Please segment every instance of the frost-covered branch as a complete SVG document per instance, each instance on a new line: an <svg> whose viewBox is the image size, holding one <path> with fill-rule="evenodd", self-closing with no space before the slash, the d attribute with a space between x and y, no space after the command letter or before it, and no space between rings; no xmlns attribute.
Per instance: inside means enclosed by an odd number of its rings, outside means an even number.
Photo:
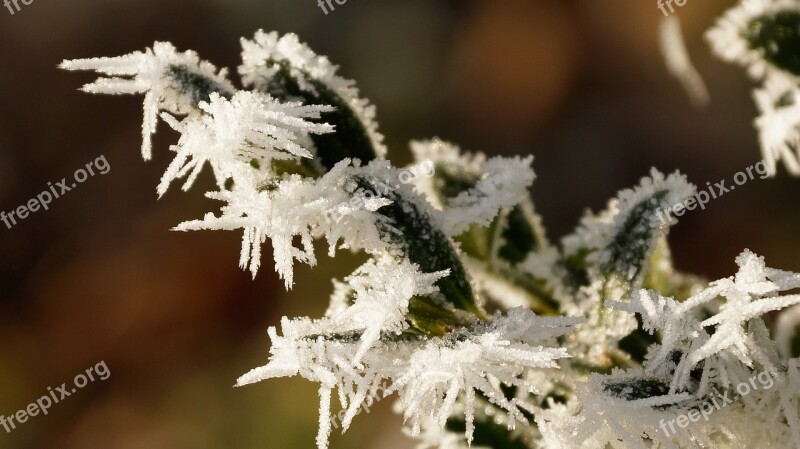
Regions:
<svg viewBox="0 0 800 449"><path fill-rule="evenodd" d="M159 116L181 135L156 191L160 197L179 178L186 191L206 172L217 182L206 196L221 203L220 211L176 225L175 230L235 230L243 233L239 264L255 276L262 265L262 246L270 239L275 269L288 289L295 283L294 263L316 264L316 244L325 243L332 258L342 249L365 254L368 260L343 280L334 282L329 304L320 318L282 318L280 329L269 327L270 346L268 363L240 377L237 386L274 378L298 376L320 385L318 448L327 448L336 406L344 430L371 403L392 396L408 432L424 448L568 449L589 448L797 447L800 442L800 376L796 356L800 275L765 267L763 259L746 250L737 258L738 274L709 284L674 269L666 238L671 222L659 214L693 194L695 188L679 173L666 176L654 169L634 188L621 191L600 214L587 213L575 232L551 244L529 193L535 177L531 157L487 157L438 139L411 142L417 166L425 165L426 176L412 176L386 159L373 108L327 58L317 55L294 35L258 32L252 40L243 39L240 72L245 89L238 90L215 68L191 52L178 53L168 42L121 57L64 61L65 70L94 70L104 76L83 88L90 93L145 94L143 157L150 158L150 139ZM785 130L765 132L791 168L792 102L780 92L794 89L797 80L764 74L795 69L781 49L753 70L766 77L764 106L780 94ZM756 55L763 59L764 30L751 27L791 23L792 16L764 8L786 3L761 1L760 19L747 19ZM743 394L738 386L764 374L774 385ZM790 312L778 319L776 344L762 315L788 308ZM772 422L775 432L750 432L744 424ZM708 411L708 400L732 397L724 410ZM710 416L683 427L681 419L701 411ZM780 122L762 117L764 129Z"/></svg>

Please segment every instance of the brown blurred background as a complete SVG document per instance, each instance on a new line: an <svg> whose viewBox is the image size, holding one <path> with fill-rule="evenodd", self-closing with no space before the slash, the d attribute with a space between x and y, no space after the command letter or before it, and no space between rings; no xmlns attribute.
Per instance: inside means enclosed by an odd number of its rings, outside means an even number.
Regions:
<svg viewBox="0 0 800 449"><path fill-rule="evenodd" d="M239 59L239 38L260 29L297 33L318 52L330 56L376 105L393 162L407 163L409 139L438 136L490 154L535 154L535 200L554 241L571 229L587 206L599 210L617 190L635 184L653 165L664 171L682 170L698 185L726 179L759 160L750 82L741 70L712 59L700 35L732 0L690 0L679 12L693 58L709 86L713 102L707 109L694 109L676 82L667 75L656 43L659 13L655 0L349 1L326 16L312 0L88 0L56 1L36 0L12 16L4 7L0 12L0 208L8 212L101 154L110 162L110 174L94 177L9 230L0 224L0 414L9 415L102 359L113 373L107 381L94 383L7 434L0 428L1 448L187 448L198 449L313 448L318 408L315 386L300 379L271 381L239 389L231 388L237 376L267 361L269 342L265 330L285 315L319 316L325 311L332 277L346 275L353 261L334 263L322 254L318 269L299 268L296 288L287 294L267 263L255 281L237 268L240 233L173 233L170 227L218 208L201 194L211 183L208 173L190 194L173 190L157 202L155 187L171 156L166 147L177 138L161 124L152 163L140 159L141 97L93 97L76 91L92 75L60 72L55 65L64 58L120 55L166 39L234 72ZM734 257L745 246L765 256L769 265L799 272L798 238L800 182L781 173L776 180L756 180L685 216L671 237L678 266L713 279L734 274ZM411 448L387 402L357 421L344 437L334 437L333 448Z"/></svg>

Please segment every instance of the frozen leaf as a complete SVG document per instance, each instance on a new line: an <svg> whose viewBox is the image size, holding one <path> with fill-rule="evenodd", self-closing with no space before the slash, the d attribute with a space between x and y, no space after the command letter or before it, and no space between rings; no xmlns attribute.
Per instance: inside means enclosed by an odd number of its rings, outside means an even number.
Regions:
<svg viewBox="0 0 800 449"><path fill-rule="evenodd" d="M268 33L259 30L252 40L242 39L242 64L238 69L245 86L267 93L283 101L300 101L306 104L319 104L331 106L335 109L324 113L320 120L336 127L336 133L312 136L322 165L329 169L345 158L358 159L365 164L375 158L383 158L386 153L382 135L378 132L375 117L375 108L367 100L360 97L354 81L344 79L337 75L338 68L325 57L316 54L294 34L287 34L280 37L276 32Z"/></svg>
<svg viewBox="0 0 800 449"><path fill-rule="evenodd" d="M683 175L675 173L666 177L653 168L650 177L643 178L637 188L620 191L617 198L610 201L607 209L599 215L587 214L574 234L564 239L564 251L567 258L585 254L589 278L602 281L601 300L618 298L623 294L641 285L648 260L657 243L674 221L667 212L670 208L681 203L694 193L695 187L688 183Z"/></svg>

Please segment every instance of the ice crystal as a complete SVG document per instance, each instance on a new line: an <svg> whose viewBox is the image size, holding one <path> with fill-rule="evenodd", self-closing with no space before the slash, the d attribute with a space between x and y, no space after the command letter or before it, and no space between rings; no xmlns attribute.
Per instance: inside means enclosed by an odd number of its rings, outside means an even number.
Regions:
<svg viewBox="0 0 800 449"><path fill-rule="evenodd" d="M229 100L212 93L209 102L201 102L198 107L204 112L202 116L179 122L167 116L168 123L183 135L175 148L177 155L167 169L157 189L159 195L164 195L171 181L189 173L182 190L189 189L206 162L211 166L220 190L224 190L226 181L231 178L235 183L256 186L266 181L274 161L314 157L309 149L308 133L319 134L333 132L331 125L310 123L306 118L319 118L321 112L332 110L327 106L304 106L300 103L280 103L265 94L242 91L237 93ZM261 168L268 174L258 179L253 166Z"/></svg>
<svg viewBox="0 0 800 449"><path fill-rule="evenodd" d="M306 319L282 319L283 336L278 336L275 328L270 328L269 333L273 342L270 363L239 378L237 385L243 385L271 378L299 375L311 381L320 383L321 412L318 444L325 448L328 432L331 390L338 387L343 407L348 409L342 425L346 428L367 397L367 393L386 381L389 386L384 395L399 394L399 408L411 425L412 434L417 435L427 417L433 417L441 429L456 408L456 400L464 400L464 412L467 425L466 438L471 440L477 392L508 413L512 421L527 422L519 407L529 407L505 396L500 384L518 388L531 393L537 392L536 386L519 377L528 370L557 368L556 360L569 357L565 349L543 346L569 331L577 321L572 319L538 317L529 310L511 309L507 316L494 316L491 321L459 329L445 336L426 339L413 338L394 341L388 337L373 343L369 350L354 352L360 341L340 319L352 316L346 309L342 314L314 321ZM352 308L359 308L357 299Z"/></svg>
<svg viewBox="0 0 800 449"><path fill-rule="evenodd" d="M144 109L142 155L146 161L151 157L151 135L155 133L159 109L182 115L190 114L195 115L200 102L209 100L212 92L228 97L232 96L235 89L226 78L227 71L223 69L218 71L215 66L208 62L200 60L194 51L178 52L170 42L156 42L152 48L118 57L68 60L61 63L60 67L67 70L92 70L107 76L99 78L94 82L83 86L81 90L91 93L116 94L145 94Z"/></svg>
<svg viewBox="0 0 800 449"><path fill-rule="evenodd" d="M282 179L269 189L261 190L249 184L236 186L230 191L208 192L207 197L227 202L219 216L208 213L203 219L181 223L176 229L182 231L206 229L213 230L244 229L240 267L250 269L254 277L260 266L261 246L269 237L274 249L276 269L289 287L293 282L293 260L314 265L316 262L313 244L314 238L325 234L333 253L341 238L350 249L368 248L376 252L387 247L376 228L374 212L389 202L381 198L371 198L352 204L353 174L358 170L345 159L323 176L314 180L292 175ZM295 237L300 237L300 248L294 244Z"/></svg>
<svg viewBox="0 0 800 449"><path fill-rule="evenodd" d="M448 271L427 274L419 272L417 266L406 261L398 263L390 257L384 257L376 261L369 261L346 279L353 299L353 305L330 317L346 330L364 330L361 339L362 343L353 359L353 363L358 363L365 352L379 339L382 332L399 334L408 327L405 318L408 312L410 299L414 296L432 294L438 292L435 282L448 275ZM380 284L375 284L375 279L382 279Z"/></svg>
<svg viewBox="0 0 800 449"><path fill-rule="evenodd" d="M464 177L463 183L471 185L447 198L438 198L442 211L440 220L445 231L450 235L461 234L474 224L488 226L502 208L511 208L526 200L528 196L528 190L535 177L531 165L533 158L507 158L497 157L486 160L483 155L461 155L457 146L438 140L412 142L412 150L417 160L430 160L442 170L459 173L455 175ZM433 198L440 196L424 183L437 182L421 180L422 190Z"/></svg>
<svg viewBox="0 0 800 449"><path fill-rule="evenodd" d="M800 295L777 296L779 292L800 287L797 277L787 278L786 273L766 268L763 259L746 250L736 260L739 270L735 277L720 280L711 284L708 289L690 298L680 306L679 311L704 305L718 297L725 298L717 313L699 323L705 328L715 326L715 333L706 339L698 338L695 342L704 342L689 349L676 369L676 376L679 385L686 384L691 370L700 362L725 350L749 367L755 362L760 366L774 373L776 369L765 350L764 345L757 341L759 335L752 335L747 325L755 318L755 325L763 325L760 317L769 312L779 310L800 303Z"/></svg>

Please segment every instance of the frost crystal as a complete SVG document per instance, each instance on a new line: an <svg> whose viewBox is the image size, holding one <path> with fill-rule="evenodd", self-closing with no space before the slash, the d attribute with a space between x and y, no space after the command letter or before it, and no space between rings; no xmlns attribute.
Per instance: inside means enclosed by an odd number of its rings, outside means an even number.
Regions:
<svg viewBox="0 0 800 449"><path fill-rule="evenodd" d="M438 200L443 209L440 220L445 231L450 235L459 235L472 225L488 226L502 208L511 208L526 200L528 196L528 189L536 176L530 166L533 160L532 156L524 158L507 158L497 157L487 160L481 155L460 155L460 150L454 145L438 140L426 142L412 142L412 149L417 160L432 160L435 165L447 165L441 169L450 171L461 170L462 166L467 169L457 175L475 178L464 182L473 184L468 188L448 198ZM422 191L435 198L438 194L432 193L431 186L425 186L422 180Z"/></svg>
<svg viewBox="0 0 800 449"><path fill-rule="evenodd" d="M149 160L151 156L151 135L155 133L157 121L158 111L162 110L176 114L196 114L200 101L208 101L212 92L228 97L236 90L226 78L226 69L218 70L209 62L201 61L194 51L179 53L172 44L165 42L156 42L152 48L118 57L68 60L61 63L60 67L67 70L92 70L108 76L99 78L95 82L84 85L81 90L91 93L114 94L145 94L142 154L145 160Z"/></svg>
<svg viewBox="0 0 800 449"><path fill-rule="evenodd" d="M376 198L351 204L352 177L356 170L346 159L319 179L311 180L292 175L277 182L269 189L261 190L247 184L237 186L231 191L209 192L207 197L227 202L219 216L208 214L201 220L185 222L174 228L181 231L196 230L227 230L244 229L240 266L251 270L254 276L260 266L261 246L269 237L274 247L276 270L286 282L288 288L293 282L293 259L312 265L316 263L313 244L314 237L326 235L332 251L336 248L339 238L344 239L346 246L352 249L368 248L376 251L388 246L383 242L375 225L376 218L372 212L387 204L386 200ZM300 248L294 244L295 237L300 237Z"/></svg>
<svg viewBox="0 0 800 449"><path fill-rule="evenodd" d="M384 395L399 393L399 407L410 424L412 434L416 436L429 417L434 418L439 428L443 428L447 420L456 409L457 401L462 401L467 425L466 438L471 441L477 392L509 415L511 427L514 422L528 423L521 410L529 409L530 405L505 396L500 384L518 388L523 392L536 393L537 388L521 376L529 370L558 368L556 361L569 356L565 349L542 346L569 331L579 320L538 317L530 311L521 308L511 310L507 316L495 316L491 321L459 329L445 336L424 340L417 338L393 340L387 336L379 342L375 341L368 351L360 351L353 357L355 347L366 343L340 323L353 315L347 312L317 321L284 319L282 324L284 336L279 337L273 327L268 331L273 342L270 363L243 376L236 385L243 385L271 378L299 375L311 381L321 383L321 423L329 423L329 400L333 388L339 388L343 407L348 410L343 423L345 429L369 393L383 382L390 384ZM318 440L327 438L328 428L322 424ZM352 308L360 309L357 298Z"/></svg>
<svg viewBox="0 0 800 449"><path fill-rule="evenodd" d="M212 92L209 103L201 102L198 107L205 113L201 116L187 119L180 123L169 117L165 117L171 126L183 134L175 149L177 155L166 171L157 189L160 196L165 193L171 181L189 173L182 190L188 190L206 162L211 166L220 190L225 190L225 181L232 178L235 183L257 186L266 180L267 176L256 177L257 171L252 169L257 166L268 173L272 171L272 161L291 160L301 158L314 158L308 147L312 145L308 140L308 133L319 134L333 132L331 125L307 122L306 118L319 118L320 112L332 110L326 106L304 106L299 103L279 103L267 95L243 91L236 93L230 101Z"/></svg>
<svg viewBox="0 0 800 449"><path fill-rule="evenodd" d="M405 317L408 312L409 302L413 296L434 294L439 291L434 282L448 275L448 271L427 274L419 272L417 266L406 261L398 263L389 257L383 257L377 261L369 261L346 279L353 301L352 305L340 313L330 316L343 330L363 330L361 347L353 358L353 363L357 364L365 352L378 341L382 332L399 334L408 327ZM375 283L376 278L383 281L379 284Z"/></svg>
<svg viewBox="0 0 800 449"><path fill-rule="evenodd" d="M705 328L715 326L715 333L708 338L700 338L694 341L704 343L688 349L676 370L676 378L680 385L687 384L691 370L700 362L725 350L742 363L750 367L756 362L762 367L774 373L776 369L765 350L757 341L759 334L751 335L749 323L764 327L760 317L769 312L785 308L800 303L800 295L776 296L779 292L800 287L800 283L797 277L787 279L786 272L765 268L764 259L747 250L736 259L740 269L734 278L722 279L711 284L708 289L688 299L678 310L683 311L691 307L698 307L706 304L717 297L725 297L725 302L719 306L719 312L699 324Z"/></svg>

